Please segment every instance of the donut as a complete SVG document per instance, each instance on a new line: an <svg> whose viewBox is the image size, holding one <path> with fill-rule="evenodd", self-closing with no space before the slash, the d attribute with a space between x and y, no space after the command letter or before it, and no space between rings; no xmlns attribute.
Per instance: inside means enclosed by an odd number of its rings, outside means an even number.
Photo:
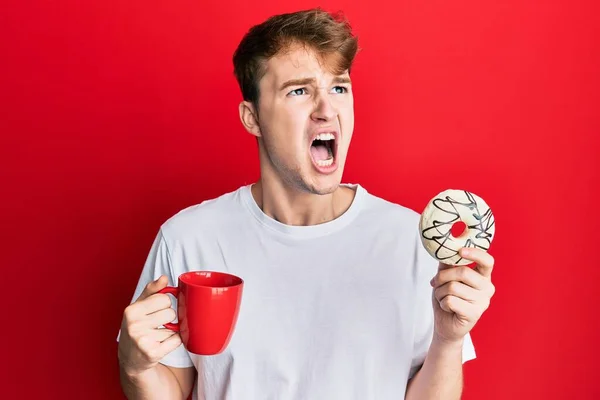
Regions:
<svg viewBox="0 0 600 400"><path fill-rule="evenodd" d="M462 247L478 248L488 252L495 232L495 218L490 208L482 198L470 192L463 190L448 189L440 193L429 201L421 215L419 225L421 241L428 253L439 262L450 265L469 265L472 261L464 259L458 253ZM458 237L453 236L451 230L454 224L460 221L466 225L464 232Z"/></svg>

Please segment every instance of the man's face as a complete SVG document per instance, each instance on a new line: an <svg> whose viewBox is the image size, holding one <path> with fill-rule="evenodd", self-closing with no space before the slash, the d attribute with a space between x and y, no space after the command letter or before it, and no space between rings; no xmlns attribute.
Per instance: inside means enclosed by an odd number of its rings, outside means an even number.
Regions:
<svg viewBox="0 0 600 400"><path fill-rule="evenodd" d="M266 64L266 72L259 85L259 116L260 140L263 168L271 169L266 176L278 176L285 183L305 192L320 194L330 193L336 189L341 181L344 166L354 127L353 97L349 75L346 71L341 75L332 75L325 66L320 65L319 60L312 51L299 46L290 51L272 58Z"/></svg>

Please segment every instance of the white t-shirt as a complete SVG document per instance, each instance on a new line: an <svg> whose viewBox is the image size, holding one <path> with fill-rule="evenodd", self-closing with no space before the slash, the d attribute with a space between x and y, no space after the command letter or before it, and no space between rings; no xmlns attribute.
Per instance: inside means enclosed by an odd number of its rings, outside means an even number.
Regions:
<svg viewBox="0 0 600 400"><path fill-rule="evenodd" d="M353 400L395 400L404 398L407 382L422 365L432 337L433 323L432 290L429 281L437 272L438 262L425 252L418 235L418 213L370 194L359 184L345 184L356 189L356 195L349 209L334 221L312 226L291 226L280 223L263 213L252 197L250 185L182 210L163 224L152 247L133 297L137 299L146 284L164 274L168 276L170 285L176 285L178 275L191 270L210 270L223 271L240 276L245 283L237 325L228 347L223 353L213 356L200 356L187 352L183 345L162 359L165 365L180 367L196 366L199 378L193 392L193 399L274 400ZM463 363L475 357L475 350L468 334L463 345Z"/></svg>

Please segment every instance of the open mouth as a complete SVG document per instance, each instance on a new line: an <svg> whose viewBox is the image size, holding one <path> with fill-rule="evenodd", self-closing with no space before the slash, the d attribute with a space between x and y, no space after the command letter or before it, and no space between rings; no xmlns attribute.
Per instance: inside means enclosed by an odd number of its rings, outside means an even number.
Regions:
<svg viewBox="0 0 600 400"><path fill-rule="evenodd" d="M318 166L323 167L328 167L332 165L334 161L336 153L336 142L335 135L331 133L321 133L315 137L311 145L310 151L313 159Z"/></svg>

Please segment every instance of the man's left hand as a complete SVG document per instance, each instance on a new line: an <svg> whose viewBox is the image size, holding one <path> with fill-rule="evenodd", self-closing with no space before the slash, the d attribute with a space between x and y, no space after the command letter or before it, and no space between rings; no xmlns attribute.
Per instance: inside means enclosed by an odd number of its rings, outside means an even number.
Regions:
<svg viewBox="0 0 600 400"><path fill-rule="evenodd" d="M473 327L490 304L491 299L495 292L495 288L491 280L491 276L494 263L494 258L488 253L478 248L461 248L460 256L476 263L475 269L468 266L451 266L440 263L438 271L431 283L433 288L434 326L434 337L445 342L454 343L462 342L463 338Z"/></svg>

